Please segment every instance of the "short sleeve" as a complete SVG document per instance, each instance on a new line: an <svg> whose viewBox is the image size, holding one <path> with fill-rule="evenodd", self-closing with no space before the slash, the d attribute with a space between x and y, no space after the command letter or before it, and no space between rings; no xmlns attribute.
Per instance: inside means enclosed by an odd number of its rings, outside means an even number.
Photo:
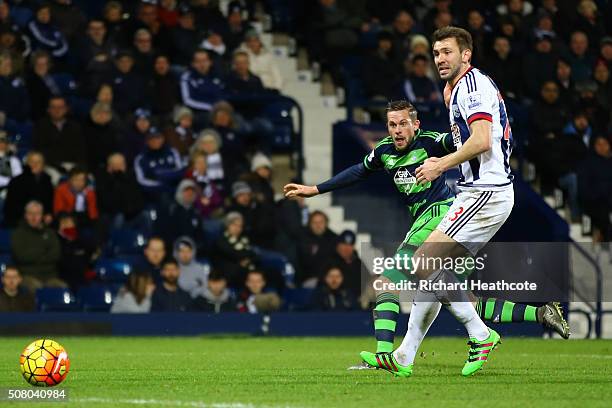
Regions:
<svg viewBox="0 0 612 408"><path fill-rule="evenodd" d="M482 119L492 122L493 112L497 98L497 91L493 85L487 78L478 81L475 74L469 73L465 78L459 95L458 102L461 112L466 120L468 126L475 121Z"/></svg>

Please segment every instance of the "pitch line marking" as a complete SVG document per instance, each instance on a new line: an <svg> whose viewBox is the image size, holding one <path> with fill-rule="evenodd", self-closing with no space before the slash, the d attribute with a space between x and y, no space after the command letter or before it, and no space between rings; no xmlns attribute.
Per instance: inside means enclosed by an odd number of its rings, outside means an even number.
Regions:
<svg viewBox="0 0 612 408"><path fill-rule="evenodd" d="M284 405L280 406L238 403L208 403L200 401L163 400L151 399L113 399L107 398L88 397L84 398L70 398L79 402L100 403L117 404L140 405L155 405L179 407L206 408L296 408L294 407Z"/></svg>

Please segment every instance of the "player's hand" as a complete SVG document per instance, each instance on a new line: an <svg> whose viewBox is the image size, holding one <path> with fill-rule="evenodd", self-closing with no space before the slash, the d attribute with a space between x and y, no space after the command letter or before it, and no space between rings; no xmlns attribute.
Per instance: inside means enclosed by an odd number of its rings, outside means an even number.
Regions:
<svg viewBox="0 0 612 408"><path fill-rule="evenodd" d="M319 192L316 186L308 186L294 183L290 183L285 185L283 189L284 194L286 198L291 198L302 197L306 198L315 196L319 194Z"/></svg>
<svg viewBox="0 0 612 408"><path fill-rule="evenodd" d="M432 182L442 174L442 171L439 166L440 158L432 157L425 160L423 164L416 169L416 175L418 184L424 184L428 182Z"/></svg>

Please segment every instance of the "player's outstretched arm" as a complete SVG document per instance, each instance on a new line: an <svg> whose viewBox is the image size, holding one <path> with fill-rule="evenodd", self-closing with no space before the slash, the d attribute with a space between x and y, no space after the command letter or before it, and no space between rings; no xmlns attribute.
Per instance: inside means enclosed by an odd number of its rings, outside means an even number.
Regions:
<svg viewBox="0 0 612 408"><path fill-rule="evenodd" d="M293 183L285 185L283 189L286 198L297 197L302 197L306 198L311 197L338 189L350 186L368 177L371 171L366 168L363 163L359 163L344 170L328 180L315 186L310 186Z"/></svg>
<svg viewBox="0 0 612 408"><path fill-rule="evenodd" d="M470 136L467 140L457 151L440 158L433 157L428 159L416 170L417 182L424 183L434 180L449 169L457 166L462 163L466 162L491 149L492 145L491 132L491 122L487 120L482 119L474 121L470 125Z"/></svg>

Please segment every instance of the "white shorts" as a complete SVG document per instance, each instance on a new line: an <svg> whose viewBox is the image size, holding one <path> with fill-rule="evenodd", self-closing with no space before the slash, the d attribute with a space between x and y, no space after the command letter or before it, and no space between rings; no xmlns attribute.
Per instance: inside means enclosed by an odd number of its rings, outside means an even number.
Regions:
<svg viewBox="0 0 612 408"><path fill-rule="evenodd" d="M462 245L474 255L490 240L501 227L509 216L512 210L514 202L514 194L513 185L500 191L462 191L458 194L443 220L438 224L437 229L444 233Z"/></svg>

